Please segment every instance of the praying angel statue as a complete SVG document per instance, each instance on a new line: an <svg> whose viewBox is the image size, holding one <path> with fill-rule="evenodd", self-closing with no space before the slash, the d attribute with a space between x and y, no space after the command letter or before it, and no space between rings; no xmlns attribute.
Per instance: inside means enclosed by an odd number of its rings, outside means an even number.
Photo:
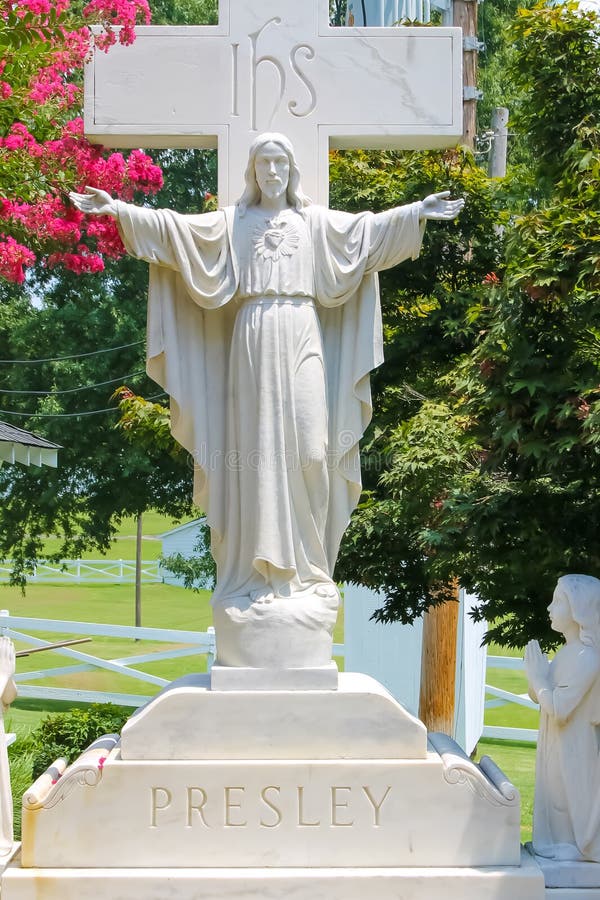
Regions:
<svg viewBox="0 0 600 900"><path fill-rule="evenodd" d="M370 372L384 361L377 272L419 256L426 219L453 220L465 204L445 191L382 213L349 214L315 205L304 195L292 145L283 134L260 134L250 148L245 191L235 206L196 216L143 208L113 199L95 187L70 197L82 212L114 216L128 253L150 263L148 322L148 374L171 395L171 433L192 455L195 466L194 500L206 514L218 576L213 598L218 664L233 666L263 666L266 652L270 667L308 667L329 664L340 593L332 578L340 542L361 491L359 442L371 418ZM267 624L270 648L254 643Z"/></svg>

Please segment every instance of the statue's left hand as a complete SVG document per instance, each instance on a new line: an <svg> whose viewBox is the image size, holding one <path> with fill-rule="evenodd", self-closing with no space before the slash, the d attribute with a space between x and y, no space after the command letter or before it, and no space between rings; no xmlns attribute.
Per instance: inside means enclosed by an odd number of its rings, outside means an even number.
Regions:
<svg viewBox="0 0 600 900"><path fill-rule="evenodd" d="M427 196L421 203L420 217L424 220L452 220L456 218L464 207L465 202L464 198L459 198L455 200L447 200L450 196L450 191L444 191Z"/></svg>

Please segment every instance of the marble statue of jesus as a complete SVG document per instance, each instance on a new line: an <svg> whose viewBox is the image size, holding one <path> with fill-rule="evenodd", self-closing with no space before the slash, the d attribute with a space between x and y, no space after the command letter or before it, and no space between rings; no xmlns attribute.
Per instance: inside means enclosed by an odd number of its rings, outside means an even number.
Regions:
<svg viewBox="0 0 600 900"><path fill-rule="evenodd" d="M287 666L320 665L329 660L339 595L332 578L340 541L361 492L359 442L371 417L369 372L383 361L377 272L418 256L426 219L455 219L465 201L448 199L447 191L379 214L350 214L312 205L301 189L293 148L284 135L263 133L251 146L244 192L236 206L201 215L182 215L170 210L152 210L113 200L107 193L93 188L70 197L82 212L114 215L128 253L151 263L148 324L148 373L171 395L172 435L192 454L195 465L195 500L206 513L211 532L211 548L218 567L213 600L219 662L228 665L256 665L246 632L228 639L232 629L290 620L294 636L305 634L295 651L291 641L285 649Z"/></svg>

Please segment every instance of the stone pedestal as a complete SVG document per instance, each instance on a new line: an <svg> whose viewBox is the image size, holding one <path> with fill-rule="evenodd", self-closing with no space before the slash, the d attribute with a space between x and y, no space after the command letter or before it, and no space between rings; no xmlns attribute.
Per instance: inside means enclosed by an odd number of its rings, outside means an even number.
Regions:
<svg viewBox="0 0 600 900"><path fill-rule="evenodd" d="M534 853L532 845L528 842L526 849L543 873L546 889L546 900L600 900L600 864L593 862L560 860L542 857Z"/></svg>
<svg viewBox="0 0 600 900"><path fill-rule="evenodd" d="M218 896L233 900L315 900L345 900L370 896L390 900L543 900L545 882L533 858L522 857L519 843L520 795L490 759L475 766L447 736L426 734L423 724L409 714L376 682L364 675L340 674L338 691L214 691L205 676L190 676L175 683L129 720L121 736L96 743L57 779L43 776L24 797L22 850L2 878L2 900L37 900L42 883L45 900L93 900L100 898L211 900Z"/></svg>

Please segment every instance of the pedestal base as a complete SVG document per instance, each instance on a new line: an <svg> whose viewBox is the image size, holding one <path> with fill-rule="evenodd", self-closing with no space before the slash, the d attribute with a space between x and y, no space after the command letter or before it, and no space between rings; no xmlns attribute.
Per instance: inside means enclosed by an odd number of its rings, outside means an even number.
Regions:
<svg viewBox="0 0 600 900"><path fill-rule="evenodd" d="M540 869L543 875L545 883L547 900L600 900L600 863L588 862L564 861L542 857L534 853L530 843L525 846Z"/></svg>
<svg viewBox="0 0 600 900"><path fill-rule="evenodd" d="M210 686L213 691L320 691L338 690L338 670L335 662L331 662L329 665L309 668L286 669L235 667L216 665L212 666Z"/></svg>
<svg viewBox="0 0 600 900"><path fill-rule="evenodd" d="M294 682L294 689L268 688L266 682L272 680L272 674L262 675L260 670L251 670L247 677L254 682L264 678L262 690L247 683L235 690L231 684L239 678L235 671L213 666L213 677L202 674L184 676L171 684L131 717L122 730L121 754L122 760L183 760L330 759L350 757L368 759L425 759L427 751L427 737L424 725L410 714L374 679L358 673L340 673L338 690L324 689L297 690L298 678L333 681L338 675L334 663L332 668L281 673L282 681ZM215 684L230 681L227 690L215 690Z"/></svg>
<svg viewBox="0 0 600 900"><path fill-rule="evenodd" d="M544 886L541 872L529 855L524 853L521 867L451 868L328 868L316 869L298 868L276 869L111 869L20 869L17 862L7 869L2 881L2 900L59 900L97 900L104 897L114 900L163 900L168 896L182 900L266 900L362 900L366 897L382 900L520 900L544 900Z"/></svg>

